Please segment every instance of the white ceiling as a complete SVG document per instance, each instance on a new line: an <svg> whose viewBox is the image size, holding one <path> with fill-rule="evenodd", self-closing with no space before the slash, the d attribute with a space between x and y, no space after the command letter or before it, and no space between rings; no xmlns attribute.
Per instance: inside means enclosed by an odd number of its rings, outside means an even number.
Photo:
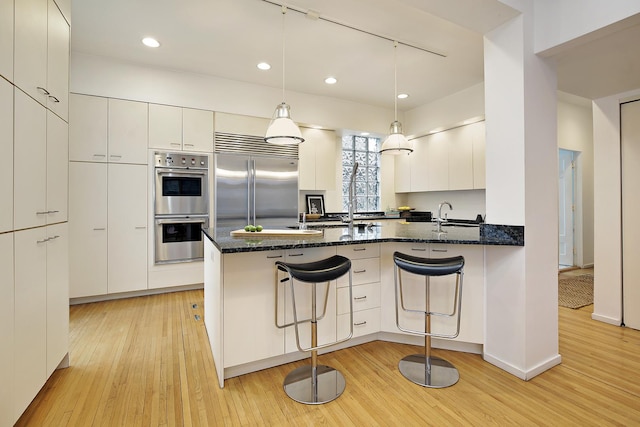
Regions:
<svg viewBox="0 0 640 427"><path fill-rule="evenodd" d="M398 101L399 110L411 109L483 81L483 47L482 34L516 15L515 11L496 0L296 0L285 3L291 8L286 15L286 90L351 100L392 109L394 101L394 49L391 41L325 21L335 21L401 42L397 50L397 91L409 93L410 98ZM280 88L282 84L282 15L280 6L261 0L72 0L72 50L171 69L193 72ZM558 68L560 90L591 98L621 87L626 90L640 87L640 46L638 25L562 52ZM161 42L161 48L151 50L139 42L145 36L153 36ZM608 64L619 63L614 70L598 65L598 55L608 55ZM269 62L273 67L267 72L256 69L256 64L262 61ZM313 19L295 11L317 11L322 19ZM402 42L441 53L444 57L406 46ZM338 83L329 87L323 81L326 76L336 76ZM633 31L631 41L625 35L625 31Z"/></svg>

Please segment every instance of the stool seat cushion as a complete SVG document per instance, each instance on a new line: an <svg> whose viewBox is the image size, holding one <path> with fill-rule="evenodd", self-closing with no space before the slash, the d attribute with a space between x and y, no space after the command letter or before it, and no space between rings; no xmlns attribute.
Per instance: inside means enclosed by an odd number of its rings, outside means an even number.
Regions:
<svg viewBox="0 0 640 427"><path fill-rule="evenodd" d="M339 255L335 255L331 257L323 260L313 262L296 264L279 261L275 263L279 270L288 272L294 279L304 282L313 283L319 283L334 280L346 274L351 269L351 261L347 258Z"/></svg>
<svg viewBox="0 0 640 427"><path fill-rule="evenodd" d="M456 273L462 270L465 261L463 256L459 256L442 258L425 258L417 257L401 253L396 251L393 256L395 264L401 269L416 274L426 276L442 276Z"/></svg>

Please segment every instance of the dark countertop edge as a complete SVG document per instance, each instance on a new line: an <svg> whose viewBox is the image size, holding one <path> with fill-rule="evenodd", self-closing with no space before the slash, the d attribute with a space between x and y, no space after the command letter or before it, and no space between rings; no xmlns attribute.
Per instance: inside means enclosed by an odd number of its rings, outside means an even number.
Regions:
<svg viewBox="0 0 640 427"><path fill-rule="evenodd" d="M214 238L209 234L208 229L202 229L203 233L223 254L232 253L252 252L278 250L348 245L393 242L403 242L426 243L478 245L493 246L524 246L524 226L499 225L491 224L481 224L480 229L480 240L448 240L416 238L398 237L365 239L353 241L349 240L328 242L324 241L315 242L311 241L300 242L299 240L294 240L289 244L281 243L271 246L248 246L228 248L222 248Z"/></svg>

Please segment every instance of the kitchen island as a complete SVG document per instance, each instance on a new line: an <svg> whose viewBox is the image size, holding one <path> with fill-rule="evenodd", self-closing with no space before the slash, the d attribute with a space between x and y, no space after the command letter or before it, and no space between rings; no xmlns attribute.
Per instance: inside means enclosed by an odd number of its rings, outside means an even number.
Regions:
<svg viewBox="0 0 640 427"><path fill-rule="evenodd" d="M484 249L485 245L524 246L524 229L520 226L482 224L478 227L443 227L444 233L434 232L432 223L409 223L399 220L387 220L357 227L336 226L323 229L322 235L300 239L293 237L282 238L261 236L259 232L247 238L230 237L230 229L205 229L205 237L205 321L220 386L224 387L224 379L309 357L297 350L292 328L279 329L275 323L290 322L292 315L288 284L277 279L274 263L279 260L290 262L309 262L339 254L352 259L354 320L354 337L339 346L326 349L330 351L375 340L381 340L421 345L423 337L400 333L395 324L394 274L392 255L395 250L424 257L464 256L466 261L462 306L462 322L460 334L455 340L434 340L433 346L481 354L484 340ZM319 327L319 343L335 341L348 334L349 326L347 281L344 277L331 284L327 304L327 315ZM407 277L404 282L407 301L424 302L423 281L417 277ZM409 327L418 328L424 324L424 318L414 313L403 313L400 318ZM434 323L434 327L449 328L447 321Z"/></svg>

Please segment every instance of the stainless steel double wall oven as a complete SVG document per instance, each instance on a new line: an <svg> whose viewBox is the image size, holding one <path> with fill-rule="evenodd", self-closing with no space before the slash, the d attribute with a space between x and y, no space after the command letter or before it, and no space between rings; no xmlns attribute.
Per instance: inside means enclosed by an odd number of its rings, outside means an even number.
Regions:
<svg viewBox="0 0 640 427"><path fill-rule="evenodd" d="M198 155L183 153L166 153L156 152L154 156L155 172L154 197L155 229L155 264L203 260L204 251L202 227L208 227L209 223L208 169L209 165L208 155Z"/></svg>

